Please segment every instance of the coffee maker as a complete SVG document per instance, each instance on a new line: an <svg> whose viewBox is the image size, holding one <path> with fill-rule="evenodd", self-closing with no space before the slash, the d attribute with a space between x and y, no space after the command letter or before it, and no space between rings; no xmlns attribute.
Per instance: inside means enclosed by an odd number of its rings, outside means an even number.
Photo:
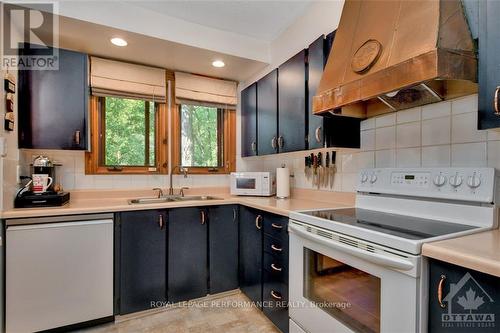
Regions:
<svg viewBox="0 0 500 333"><path fill-rule="evenodd" d="M60 206L66 204L69 200L70 196L68 192L64 192L60 181L57 177L56 168L61 165L50 160L47 156L40 155L35 158L30 166L31 176L25 176L20 178L28 181L18 192L15 199L14 206L17 208L43 207ZM43 186L39 184L41 180L45 182Z"/></svg>

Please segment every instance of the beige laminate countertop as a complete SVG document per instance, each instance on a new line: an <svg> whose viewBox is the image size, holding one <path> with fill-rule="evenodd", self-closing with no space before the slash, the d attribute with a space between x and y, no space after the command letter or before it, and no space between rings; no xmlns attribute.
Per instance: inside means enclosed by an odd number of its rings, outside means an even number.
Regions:
<svg viewBox="0 0 500 333"><path fill-rule="evenodd" d="M496 229L488 231L465 236L457 238L429 243L424 244L422 252L425 256L447 262L492 275L500 277L500 230Z"/></svg>
<svg viewBox="0 0 500 333"><path fill-rule="evenodd" d="M153 192L149 191L72 191L70 203L60 207L38 208L19 208L2 211L0 217L4 219L10 219L55 216L82 214L116 212L137 210L160 209L166 208L239 204L281 215L288 216L291 211L327 208L346 207L354 205L354 193L349 193L303 190L294 191L290 199L278 199L274 197L253 197L231 196L226 190L216 189L199 189L187 191L186 195L209 195L222 198L222 200L168 202L153 204L129 204L128 200L134 198L151 197Z"/></svg>

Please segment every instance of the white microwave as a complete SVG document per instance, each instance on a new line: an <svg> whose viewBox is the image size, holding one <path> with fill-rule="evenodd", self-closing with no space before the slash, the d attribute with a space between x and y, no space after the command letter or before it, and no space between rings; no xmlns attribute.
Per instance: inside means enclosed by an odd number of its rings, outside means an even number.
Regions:
<svg viewBox="0 0 500 333"><path fill-rule="evenodd" d="M275 174L271 172L232 172L231 175L231 188L230 190L232 195L264 196L273 196L276 192L276 181Z"/></svg>

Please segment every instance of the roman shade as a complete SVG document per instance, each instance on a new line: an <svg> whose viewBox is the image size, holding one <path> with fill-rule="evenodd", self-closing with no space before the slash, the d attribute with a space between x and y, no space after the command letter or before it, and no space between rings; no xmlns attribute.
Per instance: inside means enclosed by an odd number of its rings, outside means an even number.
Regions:
<svg viewBox="0 0 500 333"><path fill-rule="evenodd" d="M223 108L235 108L237 101L237 86L236 82L220 79L212 78L180 72L175 72L175 90L176 104L192 104L212 106Z"/></svg>
<svg viewBox="0 0 500 333"><path fill-rule="evenodd" d="M93 95L100 96L112 96L132 98L152 100L156 102L166 102L166 71L163 69L139 65L95 57L91 57L91 91Z"/></svg>

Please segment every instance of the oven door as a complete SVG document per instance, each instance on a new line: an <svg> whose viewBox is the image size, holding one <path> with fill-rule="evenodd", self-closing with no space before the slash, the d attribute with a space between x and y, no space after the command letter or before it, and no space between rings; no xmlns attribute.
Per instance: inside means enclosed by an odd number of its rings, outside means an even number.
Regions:
<svg viewBox="0 0 500 333"><path fill-rule="evenodd" d="M391 332L416 332L418 328L417 312L419 305L418 289L419 281L418 275L419 257L413 256L407 257L396 255L397 251L386 257L381 247L340 234L291 220L289 225L290 237L290 306L289 311L291 319L309 333L326 332L359 332L368 333Z"/></svg>

